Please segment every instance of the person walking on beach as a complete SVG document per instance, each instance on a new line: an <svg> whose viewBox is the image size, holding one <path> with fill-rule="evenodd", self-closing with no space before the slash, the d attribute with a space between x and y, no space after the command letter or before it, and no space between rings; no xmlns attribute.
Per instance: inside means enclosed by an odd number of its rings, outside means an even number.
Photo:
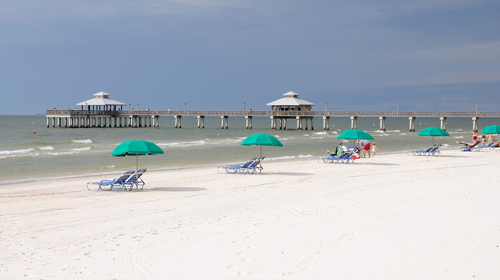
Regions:
<svg viewBox="0 0 500 280"><path fill-rule="evenodd" d="M366 151L368 151L368 156L370 159L370 142L366 140L359 140L360 151L361 149L363 152L363 157L366 158Z"/></svg>
<svg viewBox="0 0 500 280"><path fill-rule="evenodd" d="M376 143L374 142L373 142L371 150L372 150L372 158L374 158L375 152L376 150L380 150L376 147Z"/></svg>

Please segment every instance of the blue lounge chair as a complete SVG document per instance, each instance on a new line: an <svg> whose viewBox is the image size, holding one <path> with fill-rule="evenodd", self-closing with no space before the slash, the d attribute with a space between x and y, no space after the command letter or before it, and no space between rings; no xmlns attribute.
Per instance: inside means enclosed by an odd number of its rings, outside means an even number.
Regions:
<svg viewBox="0 0 500 280"><path fill-rule="evenodd" d="M484 145L478 145L472 149L477 149L478 151L484 149L494 149L495 143L496 142L494 142Z"/></svg>
<svg viewBox="0 0 500 280"><path fill-rule="evenodd" d="M331 154L329 156L325 157L318 157L317 160L319 164L321 160L322 161L324 162L322 163L331 163L338 158L338 156Z"/></svg>
<svg viewBox="0 0 500 280"><path fill-rule="evenodd" d="M241 172L246 175L248 173L253 174L257 171L256 170L262 171L263 169L263 167L261 165L261 161L265 159L265 156L261 157L263 158L258 158L246 167L242 168L241 167Z"/></svg>
<svg viewBox="0 0 500 280"><path fill-rule="evenodd" d="M87 185L87 189L90 191L99 192L97 191L104 190L102 186L109 186L109 189L106 190L112 191L116 190L119 191L124 186L125 182L129 181L131 176L136 172L132 171L126 171L123 175L118 178L116 178L112 180L102 180L99 182L88 182ZM91 190L88 185L96 185L98 186L97 190Z"/></svg>
<svg viewBox="0 0 500 280"><path fill-rule="evenodd" d="M323 162L324 163L332 163L334 162L339 163L341 160L342 162L343 163L349 163L349 160L352 160L354 163L354 158L352 158L353 152L348 152L340 155L336 155L330 154L329 156L325 157L318 157L318 161L319 163L321 159Z"/></svg>
<svg viewBox="0 0 500 280"><path fill-rule="evenodd" d="M217 168L218 172L220 175L222 169L225 170L226 174L232 173L233 174L239 173L242 174L242 170L244 170L250 166L257 158L253 158L242 164L223 166Z"/></svg>
<svg viewBox="0 0 500 280"><path fill-rule="evenodd" d="M436 144L430 147L432 148L427 152L422 155L430 156L430 155L434 156L438 156L440 154L439 147L443 144Z"/></svg>
<svg viewBox="0 0 500 280"><path fill-rule="evenodd" d="M480 142L478 141L476 141L473 145L463 144L463 146L459 146L457 147L459 151L464 151L468 152L475 151L479 151L479 149L474 148L479 145Z"/></svg>
<svg viewBox="0 0 500 280"><path fill-rule="evenodd" d="M412 154L414 156L419 155L423 155L427 153L433 149L433 146L431 146L425 149L415 150L411 150L407 151L407 153L408 155Z"/></svg>
<svg viewBox="0 0 500 280"><path fill-rule="evenodd" d="M350 160L353 164L355 159L354 156L353 158L354 152L348 152L350 153L345 153L345 156L341 158L343 164L345 160L347 164Z"/></svg>
<svg viewBox="0 0 500 280"><path fill-rule="evenodd" d="M141 190L142 190L145 183L142 179L141 176L148 170L146 169L138 169L138 171L131 176L130 175L129 179L124 182L123 186L126 190L126 186L130 186L130 190L128 191L131 191L134 185L138 188L138 186L141 186Z"/></svg>

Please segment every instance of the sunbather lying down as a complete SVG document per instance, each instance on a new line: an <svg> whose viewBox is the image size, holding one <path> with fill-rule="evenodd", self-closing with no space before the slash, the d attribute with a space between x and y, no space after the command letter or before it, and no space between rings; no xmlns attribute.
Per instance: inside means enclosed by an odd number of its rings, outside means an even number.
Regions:
<svg viewBox="0 0 500 280"><path fill-rule="evenodd" d="M464 141L454 141L458 144L462 144L465 145L470 148L471 148L479 144L481 142L477 141L474 141L470 143L468 143Z"/></svg>

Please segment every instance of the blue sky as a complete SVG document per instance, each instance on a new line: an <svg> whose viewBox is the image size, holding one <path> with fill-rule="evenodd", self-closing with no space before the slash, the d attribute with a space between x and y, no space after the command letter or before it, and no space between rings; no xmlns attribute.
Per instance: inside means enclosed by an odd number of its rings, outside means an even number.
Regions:
<svg viewBox="0 0 500 280"><path fill-rule="evenodd" d="M140 1L108 0L47 0L43 1L7 0L0 2L0 91L4 100L0 104L0 114L35 114L56 107L61 109L76 108L76 103L92 98L94 93L104 90L117 100L153 110L182 109L186 102L188 110L242 110L245 102L247 109L262 110L271 109L264 104L280 98L290 90L299 93L301 98L316 103L315 110L324 110L326 102L331 110L395 110L398 102L400 110L474 110L477 102L479 110L500 110L500 2L475 0L393 1L321 1L283 0L268 1L205 0L171 1L149 0Z"/></svg>

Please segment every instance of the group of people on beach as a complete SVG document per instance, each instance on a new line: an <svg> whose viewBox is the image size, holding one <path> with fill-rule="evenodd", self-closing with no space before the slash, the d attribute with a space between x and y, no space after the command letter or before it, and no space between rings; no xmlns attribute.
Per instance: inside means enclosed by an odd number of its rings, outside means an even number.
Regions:
<svg viewBox="0 0 500 280"><path fill-rule="evenodd" d="M371 143L367 140L357 140L356 145L357 146L352 147L344 146L342 142L337 146L334 152L332 154L328 149L327 152L331 155L336 155L338 156L344 154L342 153L352 152L354 149L354 154L357 154L359 158L362 151L363 157L366 158L366 153L368 153L368 158L373 157L374 157L376 152L378 149L375 142Z"/></svg>
<svg viewBox="0 0 500 280"><path fill-rule="evenodd" d="M485 145L488 144L492 144L496 141L495 140L494 134L485 135L484 132L480 138L474 131L473 133L472 140L470 143L463 141L454 141L458 144L462 144L465 145L470 148L474 147L482 142L484 146ZM500 142L494 145L494 147L500 147Z"/></svg>

